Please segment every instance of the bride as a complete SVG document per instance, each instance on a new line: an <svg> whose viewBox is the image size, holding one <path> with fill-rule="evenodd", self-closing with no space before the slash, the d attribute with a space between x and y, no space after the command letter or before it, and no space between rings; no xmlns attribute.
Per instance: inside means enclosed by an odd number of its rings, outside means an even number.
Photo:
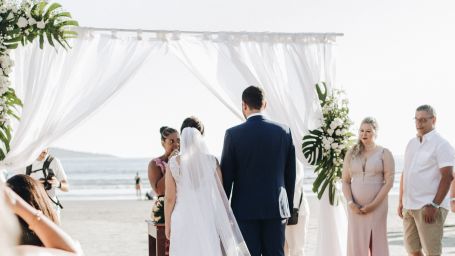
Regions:
<svg viewBox="0 0 455 256"><path fill-rule="evenodd" d="M171 158L167 167L165 182L165 220L166 236L170 241L170 255L175 256L250 256L248 250L240 231L222 186L220 168L216 158L209 154L202 136L204 130L202 124L195 117L190 117L183 122L181 134L181 153Z"/></svg>

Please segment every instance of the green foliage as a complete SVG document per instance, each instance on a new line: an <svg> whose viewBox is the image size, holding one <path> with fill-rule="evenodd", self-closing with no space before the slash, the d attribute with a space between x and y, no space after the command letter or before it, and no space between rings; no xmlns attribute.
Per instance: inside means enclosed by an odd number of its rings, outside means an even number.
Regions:
<svg viewBox="0 0 455 256"><path fill-rule="evenodd" d="M10 50L15 49L20 45L24 45L38 39L39 45L42 50L46 41L52 46L56 47L56 42L66 49L70 48L68 40L77 36L77 32L71 30L78 25L77 21L72 20L70 13L62 10L62 6L57 3L49 3L45 1L22 1L19 7L15 1L4 1L0 0L0 142L0 160L3 160L10 149L10 144L12 137L12 128L10 123L11 119L19 120L20 116L19 111L22 106L22 102L17 96L14 90L10 87L11 83L9 79L9 75L14 64L10 57Z"/></svg>
<svg viewBox="0 0 455 256"><path fill-rule="evenodd" d="M162 195L161 197L157 197L159 198L155 201L155 204L153 208L152 209L152 221L156 224L163 224L165 223L164 212L164 202L165 204L164 198Z"/></svg>
<svg viewBox="0 0 455 256"><path fill-rule="evenodd" d="M325 83L321 82L315 86L322 110L323 116L320 127L311 131L303 137L302 151L309 164L315 166L315 172L317 176L313 184L313 192L317 193L319 200L328 188L329 203L333 205L338 203L338 192L336 185L341 177L343 160L348 148L352 143L352 134L349 130L352 123L349 118L349 110L347 106L348 102L344 99L340 101L339 97L344 93L338 90L333 90L330 94Z"/></svg>
<svg viewBox="0 0 455 256"><path fill-rule="evenodd" d="M6 33L8 37L4 42L8 49L16 49L19 43L23 45L39 38L40 47L42 50L46 38L50 45L54 46L54 41L56 41L64 48L69 48L68 39L73 38L78 35L75 31L71 31L71 28L78 26L78 22L70 18L72 18L70 13L61 10L61 5L57 3L48 3L44 1L40 1L29 8L19 10L16 14L13 19L10 19L7 25L13 28ZM20 26L19 19L24 18L28 21L27 26Z"/></svg>

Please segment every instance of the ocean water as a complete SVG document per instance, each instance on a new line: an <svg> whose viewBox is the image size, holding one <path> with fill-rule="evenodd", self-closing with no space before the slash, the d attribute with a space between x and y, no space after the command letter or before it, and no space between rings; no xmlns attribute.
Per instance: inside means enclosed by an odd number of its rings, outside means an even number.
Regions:
<svg viewBox="0 0 455 256"><path fill-rule="evenodd" d="M129 159L125 158L62 158L61 161L67 174L70 186L70 191L65 193L59 192L59 198L63 200L117 200L119 199L132 200L136 199L135 188L135 176L138 172L141 178L142 191L143 197L146 192L151 190L147 175L147 169L150 159L140 158ZM315 194L311 191L315 175L312 168L306 168L305 173L304 186L307 197ZM395 183L391 193L398 194L400 172L396 172Z"/></svg>
<svg viewBox="0 0 455 256"><path fill-rule="evenodd" d="M135 178L137 172L141 178L142 192L144 196L146 191L151 191L147 175L147 170L150 159L136 158L132 159L124 158L62 158L61 161L67 175L70 186L70 191L65 193L63 192L59 193L59 198L63 200L99 200L122 199L136 199L135 184Z"/></svg>

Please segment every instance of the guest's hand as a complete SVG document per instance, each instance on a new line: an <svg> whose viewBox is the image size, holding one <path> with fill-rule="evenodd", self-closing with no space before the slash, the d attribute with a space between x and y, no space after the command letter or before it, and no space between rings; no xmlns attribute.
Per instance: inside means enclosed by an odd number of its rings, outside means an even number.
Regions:
<svg viewBox="0 0 455 256"><path fill-rule="evenodd" d="M353 213L359 214L363 214L362 213L360 210L361 206L353 202L349 203L348 205Z"/></svg>
<svg viewBox="0 0 455 256"><path fill-rule="evenodd" d="M397 210L398 215L402 220L403 218L403 204L401 203L399 203Z"/></svg>
<svg viewBox="0 0 455 256"><path fill-rule="evenodd" d="M53 186L51 187L56 188L60 186L60 181L54 176L49 180L47 181Z"/></svg>
<svg viewBox="0 0 455 256"><path fill-rule="evenodd" d="M426 205L428 206L424 206L424 210L423 215L424 213L424 219L426 223L430 224L434 222L436 214L438 210L438 209L430 205Z"/></svg>
<svg viewBox="0 0 455 256"><path fill-rule="evenodd" d="M177 149L176 149L173 151L172 152L169 157L169 159L174 156L177 156L179 154L179 150Z"/></svg>
<svg viewBox="0 0 455 256"><path fill-rule="evenodd" d="M366 214L372 212L374 210L374 206L371 204L367 204L369 205L366 205L360 208L360 211L364 214Z"/></svg>

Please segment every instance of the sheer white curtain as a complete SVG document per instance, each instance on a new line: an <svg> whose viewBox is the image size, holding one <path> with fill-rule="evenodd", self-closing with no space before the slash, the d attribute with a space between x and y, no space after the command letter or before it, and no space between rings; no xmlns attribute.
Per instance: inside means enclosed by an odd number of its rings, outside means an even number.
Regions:
<svg viewBox="0 0 455 256"><path fill-rule="evenodd" d="M21 113L21 121L14 124L14 131L11 146L11 150L0 164L2 168L12 170L23 167L33 161L38 155L42 148L49 145L84 120L117 92L139 68L151 53L160 49L165 43L160 40L142 39L135 35L126 35L118 36L114 33L108 32L98 32L87 29L80 29L78 38L72 41L72 49L66 51L60 47L57 51L48 45L41 50L36 43L15 50L14 85L17 93L23 101L24 106Z"/></svg>
<svg viewBox="0 0 455 256"><path fill-rule="evenodd" d="M315 84L321 81L326 81L331 88L335 80L335 71L333 51L335 37L328 35L313 35L303 34L287 35L260 33L249 34L227 33L218 33L214 34L203 34L198 37L182 35L171 42L171 48L182 61L220 101L240 117L241 92L249 85L257 85L262 87L266 93L268 103L266 114L272 119L289 125L292 131L298 159L305 163L300 147L303 135L309 130L319 126L322 114L315 90ZM327 219L332 219L331 223L346 223L346 214L342 205L336 207L330 206L326 200L320 200L320 212L324 212L324 217L318 218L320 223L318 231L319 243L317 247L324 247L326 255L346 255L346 225L329 226L324 224ZM302 169L298 169L297 184L303 179Z"/></svg>
<svg viewBox="0 0 455 256"><path fill-rule="evenodd" d="M171 41L171 48L180 59L202 82L212 93L236 115L242 118L240 108L242 91L249 85L257 85L263 87L266 93L268 102L266 114L276 121L284 123L291 127L296 145L300 144L303 136L308 130L319 126L321 115L320 107L314 87L317 82L326 81L331 87L334 74L334 63L332 52L334 37L324 35L316 36L304 35L286 36L262 34L239 34L217 33L219 34L192 36L182 35L177 39ZM303 154L299 150L298 157L304 163Z"/></svg>

